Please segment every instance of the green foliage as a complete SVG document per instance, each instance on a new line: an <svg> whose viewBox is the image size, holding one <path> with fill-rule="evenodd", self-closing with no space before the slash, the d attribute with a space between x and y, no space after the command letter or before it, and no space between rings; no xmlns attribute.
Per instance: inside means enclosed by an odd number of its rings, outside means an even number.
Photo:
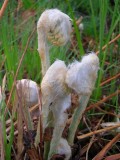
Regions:
<svg viewBox="0 0 120 160"><path fill-rule="evenodd" d="M29 36L32 31L33 27L36 26L36 22L41 13L47 8L58 8L72 17L75 30L79 50L81 55L85 54L83 53L89 48L83 48L82 40L84 36L89 36L94 38L97 44L96 48L99 48L100 52L99 56L101 64L99 76L95 90L93 96L96 100L100 98L102 93L100 85L101 80L103 79L103 75L107 73L108 68L112 67L109 71L111 76L113 75L112 66L114 63L114 69L118 63L118 59L116 59L116 63L112 62L115 58L113 53L114 46L109 46L113 48L111 48L108 54L108 48L104 51L102 51L102 46L108 43L112 37L118 34L120 30L120 15L119 17L120 9L120 4L119 0L116 0L114 5L112 6L109 0L103 1L105 0L96 0L92 1L92 0L86 1L88 0L75 1L69 0L65 1L61 2L60 0L57 1L53 0L51 1L47 0L43 1L37 0L38 1L30 0L26 0L28 1L23 0L23 6L18 13L14 10L17 8L17 3L10 2L1 21L0 28L1 32L0 41L0 63L2 63L2 59L3 61L6 56L5 67L0 70L0 77L1 81L5 71L7 74L7 86L10 91L12 85L14 76L19 62L27 42ZM37 50L37 33L32 38L27 50L26 54L19 72L18 79L25 77L29 78L36 81L40 84L41 78L40 59ZM69 61L68 57L74 54L67 51L68 49L64 47L62 49L58 47L50 47L51 59L52 64L56 58L64 60L67 62ZM83 17L84 30L81 38L77 27L75 21L76 17L80 18L81 14ZM21 11L23 12L27 10L32 9L31 8L35 10L35 14L28 17L21 16ZM106 60L110 61L110 65L106 69L104 66ZM111 92L114 91L113 83L111 82L110 88ZM116 69L116 73L119 71ZM117 46L120 47L120 45Z"/></svg>
<svg viewBox="0 0 120 160"><path fill-rule="evenodd" d="M117 48L115 51L115 44L110 45L102 52L102 47L106 44L108 44L110 40L120 33L120 0L115 0L115 5L112 5L110 0L75 0L77 1L69 0L59 1L53 0L22 0L23 6L17 12L17 1L9 1L8 5L5 11L4 15L1 20L0 27L0 84L1 86L3 77L6 73L7 77L6 90L10 92L13 82L14 78L19 62L24 51L29 37L34 27L36 27L36 23L41 13L46 9L53 8L57 8L66 13L72 18L73 22L73 26L75 31L76 39L78 46L79 57L80 57L89 50L89 44L87 41L87 45L84 45L85 42L84 37L91 38L95 41L95 45L90 49L94 51L99 50L100 68L96 85L95 89L92 96L90 100L94 102L94 103L101 99L104 95L108 95L114 93L118 88L116 79L105 85L101 87L100 83L107 78L119 73L120 69L120 38L117 42ZM39 56L37 49L37 32L32 37L28 46L26 53L19 71L17 79L27 78L35 81L40 85L41 79L41 64ZM2 124L3 130L4 145L6 158L7 160L11 159L11 154L12 146L14 135L14 128L12 120L10 113L8 114L11 119L11 128L9 138L6 133L6 120L4 116L6 105L4 99L1 106L0 119ZM64 60L67 64L72 60L70 59L75 59L75 54L74 50L70 51L70 44L66 47L53 47L50 43L50 52L51 64L57 59ZM119 106L119 96L111 97L111 104L105 104L107 109L111 107L115 109L116 113L120 112L118 108ZM77 26L75 20L81 16L83 16L83 21L84 29L82 35L80 34ZM105 114L101 112L97 113L93 112L88 115L100 115ZM5 59L4 65L2 64ZM109 65L106 64L108 61Z"/></svg>
<svg viewBox="0 0 120 160"><path fill-rule="evenodd" d="M80 55L84 55L84 51L81 39L80 33L78 29L78 26L77 26L75 17L71 6L68 0L67 1L67 3L71 14L71 18L72 18L75 31L78 44Z"/></svg>
<svg viewBox="0 0 120 160"><path fill-rule="evenodd" d="M103 53L102 49L103 45L108 44L108 42L109 42L113 32L114 32L114 31L116 27L119 23L120 22L120 18L118 15L117 17L118 6L117 8L118 2L118 0L116 2L116 6L115 4L114 10L112 15L111 20L110 28L107 34L105 32L105 28L107 19L108 19L107 15L109 10L109 5L108 1L104 1L104 0L102 1L100 0L100 27L99 31L100 35L99 33L100 49L100 53L99 55L101 64L101 68L99 74L97 85L96 95L95 98L97 98L101 96L101 91L99 90L101 90L99 86L103 76L104 72L103 73L105 61L107 56L112 56L111 54L109 55L108 51L108 47ZM106 40L105 38L106 36Z"/></svg>
<svg viewBox="0 0 120 160"><path fill-rule="evenodd" d="M34 6L34 1L32 0L22 0L23 4L25 9L29 9L32 8L33 4Z"/></svg>
<svg viewBox="0 0 120 160"><path fill-rule="evenodd" d="M5 146L3 146L5 154L5 159L7 160L11 160L11 155L13 142L14 136L14 127L11 115L9 112L9 114L11 121L10 127L11 127L10 131L9 136L7 135L6 130L7 129L6 126L5 112L6 108L5 98L3 94L2 102L1 100L0 105L0 122L2 125L2 129L3 141L3 145Z"/></svg>

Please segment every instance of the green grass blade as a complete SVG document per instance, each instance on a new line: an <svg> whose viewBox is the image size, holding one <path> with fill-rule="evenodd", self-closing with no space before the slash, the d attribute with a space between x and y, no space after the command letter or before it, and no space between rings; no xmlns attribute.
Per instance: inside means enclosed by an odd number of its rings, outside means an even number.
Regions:
<svg viewBox="0 0 120 160"><path fill-rule="evenodd" d="M80 32L78 29L78 27L76 23L75 17L71 6L69 2L69 0L66 0L68 5L71 16L71 19L72 17L74 27L77 40L80 54L81 56L84 55L84 51L81 39Z"/></svg>

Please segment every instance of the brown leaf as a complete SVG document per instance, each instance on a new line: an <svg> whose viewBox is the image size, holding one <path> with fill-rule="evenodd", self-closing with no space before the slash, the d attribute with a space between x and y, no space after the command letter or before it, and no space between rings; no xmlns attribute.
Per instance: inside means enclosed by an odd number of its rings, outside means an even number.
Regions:
<svg viewBox="0 0 120 160"><path fill-rule="evenodd" d="M39 156L38 155L37 150L34 148L30 149L29 149L26 151L30 159L31 160L40 160Z"/></svg>
<svg viewBox="0 0 120 160"><path fill-rule="evenodd" d="M34 140L36 133L36 131L32 130L34 131L29 131L24 133L24 138L23 136L24 140L24 144L26 152L28 155L30 159L31 160L42 160L41 157L38 152L34 145Z"/></svg>
<svg viewBox="0 0 120 160"><path fill-rule="evenodd" d="M74 111L79 105L79 98L77 94L76 93L72 93L71 96L71 106L64 112L67 112L69 115L71 112L71 115Z"/></svg>
<svg viewBox="0 0 120 160"><path fill-rule="evenodd" d="M45 141L50 141L52 138L53 131L53 127L47 127L45 130L44 136L43 139Z"/></svg>

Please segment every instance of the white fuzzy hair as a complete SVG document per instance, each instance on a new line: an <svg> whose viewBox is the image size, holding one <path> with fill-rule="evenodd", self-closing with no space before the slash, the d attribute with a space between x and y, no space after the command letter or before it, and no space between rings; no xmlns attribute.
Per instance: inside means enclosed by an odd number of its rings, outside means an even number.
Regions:
<svg viewBox="0 0 120 160"><path fill-rule="evenodd" d="M42 100L43 124L43 128L47 127L47 119L49 111L50 110L54 111L53 112L54 118L57 119L61 118L60 113L62 114L70 105L71 101L70 98L70 94L66 92L65 80L67 69L67 68L64 62L60 60L58 60L54 62L50 67L43 78L43 79L41 83Z"/></svg>
<svg viewBox="0 0 120 160"><path fill-rule="evenodd" d="M50 10L46 10L42 13L40 18L37 24L38 31L41 26L43 27L48 39L49 39L49 41L53 43L55 45L63 45L67 43L70 38L70 35L72 31L72 29L70 21L71 20L69 16L57 9L48 9Z"/></svg>
<svg viewBox="0 0 120 160"><path fill-rule="evenodd" d="M53 134L50 146L49 158L51 158L52 155L54 155L54 153L58 153L57 146L59 146L61 137L64 129L65 128L68 117L68 112L67 114L66 109L70 107L71 103L71 96L70 94L66 95L68 94L64 95L64 97L60 98L62 97L58 97L55 101L55 104L53 104L52 109L54 120L54 127ZM66 159L68 156L69 155L70 155L67 150L67 147L65 152L65 149L64 152L65 156L66 154ZM62 151L62 145L61 147L61 153Z"/></svg>
<svg viewBox="0 0 120 160"><path fill-rule="evenodd" d="M22 97L22 102L29 107L30 107L38 103L39 87L38 88L37 83L29 79L21 79L23 80L18 80L16 86L17 91L20 97L21 99Z"/></svg>
<svg viewBox="0 0 120 160"><path fill-rule="evenodd" d="M37 24L38 42L38 51L41 59L42 71L42 73L43 77L50 66L49 49L47 40L48 42L49 40L52 44L60 46L64 45L69 41L72 30L70 19L70 17L60 11L61 10L55 9L51 9L44 11L41 15L39 19Z"/></svg>
<svg viewBox="0 0 120 160"><path fill-rule="evenodd" d="M69 66L68 69L66 77L66 84L67 84L69 88L73 89L77 94L82 95L87 95L91 94L92 91L94 87L97 76L97 74L99 67L99 60L97 56L94 52L93 52L89 54L84 56L81 61L81 62L76 61Z"/></svg>
<svg viewBox="0 0 120 160"><path fill-rule="evenodd" d="M71 154L71 149L66 139L62 138L61 137L59 145L57 147L57 153L61 155L65 155L65 160L69 160L71 156L72 152Z"/></svg>
<svg viewBox="0 0 120 160"><path fill-rule="evenodd" d="M55 61L50 67L43 78L41 85L42 96L42 100L43 126L43 131L47 126L47 119L50 111L52 111L54 119L54 126L53 137L51 141L50 147L50 151L48 156L49 158L48 160L52 157L53 154L57 153L57 147L59 144L62 133L65 127L68 116L66 109L70 108L71 102L71 94L69 88L75 90L77 94L82 95L90 95L94 87L95 82L97 77L97 72L99 68L99 60L95 53L90 53L90 54L83 57L81 61L81 62L76 61L73 63L68 67L67 68L65 64L63 61L59 60Z"/></svg>
<svg viewBox="0 0 120 160"><path fill-rule="evenodd" d="M58 60L54 62L50 67L43 78L41 85L42 99L42 106L43 124L43 133L48 124L47 124L49 112L52 111L53 115L54 127L53 133L53 137L51 141L49 156L49 159L55 153L57 153L57 148L56 148L59 144L62 134L63 131L65 127L67 119L68 119L68 115L66 111L66 109L70 107L71 103L71 95L67 90L65 83L65 79L67 70L67 68L64 62L60 60Z"/></svg>

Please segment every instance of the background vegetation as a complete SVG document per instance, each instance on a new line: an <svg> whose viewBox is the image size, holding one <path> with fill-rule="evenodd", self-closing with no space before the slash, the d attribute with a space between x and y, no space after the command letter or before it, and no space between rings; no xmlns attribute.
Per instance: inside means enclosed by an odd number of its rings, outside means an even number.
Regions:
<svg viewBox="0 0 120 160"><path fill-rule="evenodd" d="M9 111L9 113L7 117L4 116L6 107L11 111L12 110L14 94L10 100L9 105L5 106L12 88L13 82L15 78L18 79L28 78L33 80L40 84L41 80L41 64L39 56L37 49L37 36L36 29L31 37L30 35L36 27L37 21L41 14L45 9L53 8L57 8L69 15L73 19L74 35L71 43L68 44L67 47L53 47L50 43L51 63L53 63L55 59L59 59L63 60L67 63L76 59L80 60L83 55L88 52L91 51L99 52L100 63L100 67L99 74L95 89L90 99L88 108L85 113L79 127L82 134L88 132L99 129L101 122L114 122L118 120L120 108L120 35L120 0L78 0L74 1L70 0L62 0L64 1L56 0L16 0L14 1L9 1L6 9L3 16L0 20L0 86L5 85L4 90L5 92L2 104L0 110L0 118L3 131L4 147L6 148L5 152L7 160L11 159L14 149L13 141L14 135L13 137L14 129L12 121L11 124L10 137L7 141L7 136L5 131L7 126L5 124L6 120L12 116ZM93 158L96 154L100 152L105 145L117 135L117 133L113 136L111 129L106 135L105 133L94 136L90 139L83 140L80 145L81 145L82 152L81 157L89 156L88 160ZM108 156L119 153L119 146L120 148L119 140L120 138L118 138L115 146L109 145L109 152L105 155ZM82 21L84 28L81 34L75 22L80 16L84 17ZM22 62L18 73L17 77L15 77L20 61ZM117 36L119 37L113 42L109 46L109 42ZM104 45L108 45L103 51L102 48ZM2 7L3 2L4 1L0 2L0 7ZM6 81L2 80L6 74ZM21 58L24 53L23 60ZM87 146L84 152L83 149Z"/></svg>

